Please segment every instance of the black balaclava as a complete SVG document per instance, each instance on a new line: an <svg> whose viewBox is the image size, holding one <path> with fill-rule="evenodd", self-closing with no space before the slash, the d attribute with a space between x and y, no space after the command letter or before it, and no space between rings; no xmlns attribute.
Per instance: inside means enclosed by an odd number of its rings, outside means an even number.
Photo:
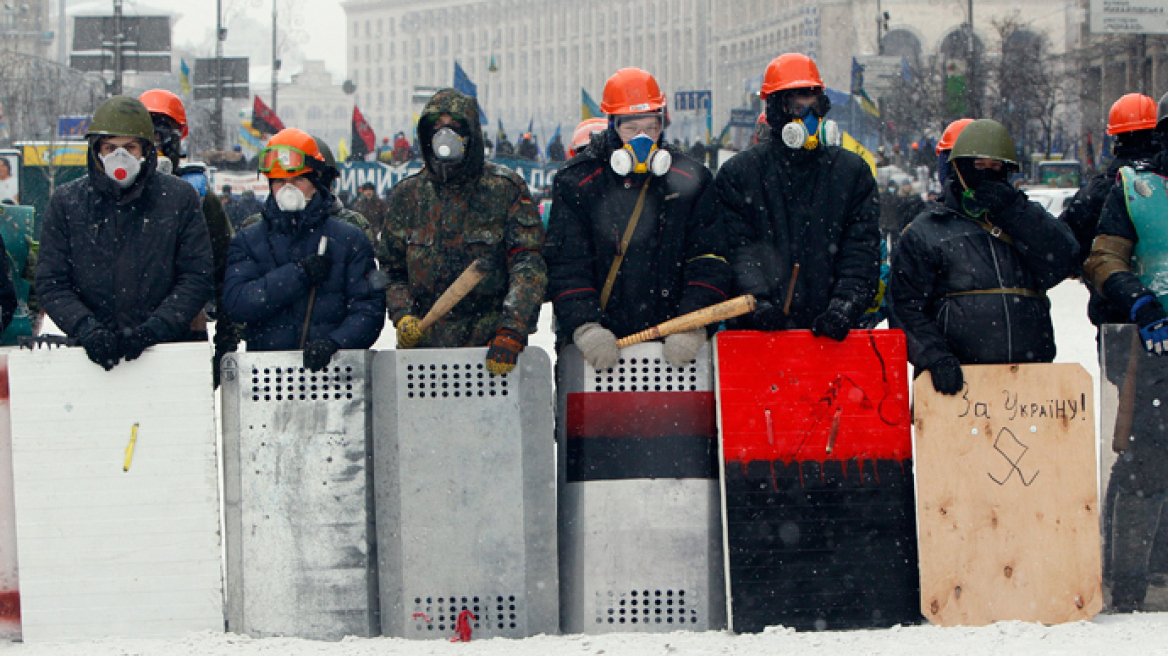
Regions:
<svg viewBox="0 0 1168 656"><path fill-rule="evenodd" d="M171 118L163 114L152 113L151 118L156 134L160 137L159 151L161 156L171 161L171 173L178 169L182 153L181 142L182 136L181 127Z"/></svg>
<svg viewBox="0 0 1168 656"><path fill-rule="evenodd" d="M1150 129L1118 133L1115 137L1113 152L1118 157L1129 160L1148 159L1159 150L1155 130Z"/></svg>

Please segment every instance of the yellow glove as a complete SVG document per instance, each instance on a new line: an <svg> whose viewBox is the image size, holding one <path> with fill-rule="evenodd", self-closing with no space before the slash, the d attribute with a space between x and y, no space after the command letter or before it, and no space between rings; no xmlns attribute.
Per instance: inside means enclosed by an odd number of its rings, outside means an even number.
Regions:
<svg viewBox="0 0 1168 656"><path fill-rule="evenodd" d="M420 341L422 337L422 332L420 328L420 322L417 317L410 315L406 315L399 320L396 326L397 334L397 347L400 349L407 349L416 346Z"/></svg>

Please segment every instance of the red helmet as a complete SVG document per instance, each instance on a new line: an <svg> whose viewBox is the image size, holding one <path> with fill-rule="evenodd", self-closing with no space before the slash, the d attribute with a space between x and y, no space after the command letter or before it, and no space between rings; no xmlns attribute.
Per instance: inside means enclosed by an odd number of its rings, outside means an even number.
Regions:
<svg viewBox="0 0 1168 656"><path fill-rule="evenodd" d="M936 146L935 152L939 155L943 152L952 150L958 136L965 127L975 120L968 118L963 118L949 124L944 131L941 139Z"/></svg>
<svg viewBox="0 0 1168 656"><path fill-rule="evenodd" d="M654 77L646 71L636 68L624 68L612 75L605 83L600 110L607 115L621 115L659 112L665 107L666 98Z"/></svg>
<svg viewBox="0 0 1168 656"><path fill-rule="evenodd" d="M825 85L814 61L805 55L798 53L786 53L774 59L767 67L761 89L761 98L765 100L768 95L777 91L800 88L816 88L823 89Z"/></svg>
<svg viewBox="0 0 1168 656"><path fill-rule="evenodd" d="M180 127L183 139L188 136L188 125L184 106L180 98L172 92L162 89L152 89L142 94L139 99L151 114L163 114L174 120Z"/></svg>
<svg viewBox="0 0 1168 656"><path fill-rule="evenodd" d="M572 136L572 140L568 151L570 157L575 155L589 143L590 138L593 133L604 131L607 127L607 120L603 118L592 118L581 122L575 129Z"/></svg>
<svg viewBox="0 0 1168 656"><path fill-rule="evenodd" d="M1137 93L1131 93L1121 97L1110 107L1106 134L1111 135L1121 133L1155 128L1157 123L1157 104L1153 99L1145 95Z"/></svg>
<svg viewBox="0 0 1168 656"><path fill-rule="evenodd" d="M299 176L310 170L323 170L324 158L314 138L299 129L287 128L274 135L260 153L258 159L258 169L270 179L290 178ZM319 165L312 163L312 159L319 160Z"/></svg>

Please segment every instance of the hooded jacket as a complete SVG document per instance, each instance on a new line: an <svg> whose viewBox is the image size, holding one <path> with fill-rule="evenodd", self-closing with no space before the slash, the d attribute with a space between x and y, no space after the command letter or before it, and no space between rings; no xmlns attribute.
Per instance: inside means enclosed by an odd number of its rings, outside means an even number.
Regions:
<svg viewBox="0 0 1168 656"><path fill-rule="evenodd" d="M1077 244L1070 228L1020 193L1015 203L997 215L987 215L988 221L1003 232L997 237L967 214L954 194L955 178L946 188L944 204L933 204L907 227L892 258L889 301L895 324L906 332L909 359L918 369L927 368L947 355L954 355L963 364L990 364L1051 362L1056 354L1053 330L1046 291L1074 272L1079 265Z"/></svg>
<svg viewBox="0 0 1168 656"><path fill-rule="evenodd" d="M207 227L201 209L202 201L195 189L181 178L156 173L157 154L149 145L137 179L124 191L106 176L92 147L87 158L88 175L57 188L51 197L42 230L35 284L43 308L60 328L73 337L89 318L114 332L146 324L162 342L182 340L188 336L190 323L214 293L213 256Z"/></svg>
<svg viewBox="0 0 1168 656"><path fill-rule="evenodd" d="M643 187L613 172L608 161L620 138L610 131L594 134L588 146L556 174L545 252L549 271L548 294L554 305L560 342L569 341L576 328L591 321L599 323L621 338L679 316L728 299L732 275L727 259L725 232L717 207L713 178L705 167L663 142L659 147L667 149L674 160L665 176L647 178L643 208L606 306L602 312L599 298Z"/></svg>
<svg viewBox="0 0 1168 656"><path fill-rule="evenodd" d="M782 309L788 293L792 294L789 314L760 319L751 314L743 319L745 326L763 330L808 329L834 298L847 303L853 325L871 304L877 290L880 264L879 209L876 182L868 165L857 155L836 146L820 146L813 150L794 151L776 137L731 157L719 170L716 185L729 239L737 293L749 293ZM800 270L791 285L795 264Z"/></svg>
<svg viewBox="0 0 1168 656"><path fill-rule="evenodd" d="M247 324L245 333L249 351L298 350L312 288L304 271L298 264L303 259L316 253L322 238L327 236L326 255L332 261L328 279L317 288L307 340L332 339L343 349L366 349L375 342L384 324L384 298L376 276L372 245L361 229L337 219L332 212L336 198L318 189L303 212L282 212L270 194L262 212L262 220L242 229L230 245L224 288L225 309L233 320Z"/></svg>
<svg viewBox="0 0 1168 656"><path fill-rule="evenodd" d="M482 260L488 269L485 277L468 295L425 333L418 347L469 347L486 345L500 328L508 328L524 336L534 332L547 284L546 264L540 253L544 238L544 227L524 180L509 169L485 161L477 101L450 88L435 94L424 110L417 127L425 167L396 185L381 236L380 260L388 279L386 293L388 314L395 324L406 315L421 317L472 262ZM431 140L436 121L445 113L460 121L466 139L464 160L455 168L435 161Z"/></svg>

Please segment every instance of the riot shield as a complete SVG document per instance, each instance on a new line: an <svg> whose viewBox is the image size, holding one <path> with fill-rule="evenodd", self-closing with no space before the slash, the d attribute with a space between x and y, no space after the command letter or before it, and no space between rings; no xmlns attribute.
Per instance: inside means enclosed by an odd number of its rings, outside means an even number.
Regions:
<svg viewBox="0 0 1168 656"><path fill-rule="evenodd" d="M1163 504L1168 495L1168 379L1168 358L1147 351L1141 343L1136 326L1129 324L1108 324L1100 330L1101 400L1100 462L1099 477L1102 492L1103 582L1108 609L1115 611L1168 611L1168 517Z"/></svg>
<svg viewBox="0 0 1168 656"><path fill-rule="evenodd" d="M923 374L914 385L917 478L922 610L928 621L942 626L981 625L1007 620L1054 623L1089 620L1102 609L1098 499L1094 476L1095 461L1094 442L1095 421L1092 380L1079 364L963 365L965 387L958 395L948 396L934 391L929 373Z"/></svg>
<svg viewBox="0 0 1168 656"><path fill-rule="evenodd" d="M517 638L558 632L558 602L555 518L555 468L551 368L547 353L531 345L523 351L513 372L498 377L485 371L486 348L393 350L376 352L373 363L375 499L382 630L384 635L418 639L448 638L466 632L473 638L505 637Z"/></svg>
<svg viewBox="0 0 1168 656"><path fill-rule="evenodd" d="M812 336L809 331L762 332L732 331L717 334L715 352L721 444L724 528L731 630L756 633L768 626L782 625L800 630L831 630L890 626L919 622L918 581L913 496L913 480L905 341L899 330L852 330L843 342Z"/></svg>
<svg viewBox="0 0 1168 656"><path fill-rule="evenodd" d="M223 631L224 625L216 438L209 347L204 343L154 345L133 362L122 362L109 372L90 362L80 347L12 351L9 355L11 402L13 481L15 490L22 630L24 641L84 640L102 637L177 638L193 631Z"/></svg>
<svg viewBox="0 0 1168 656"><path fill-rule="evenodd" d="M574 345L562 348L557 362L561 627L566 633L656 632L717 630L726 627L716 457L716 429L709 345L702 347L694 364L678 370L662 358L662 343L645 343L623 348L616 368L594 371Z"/></svg>
<svg viewBox="0 0 1168 656"><path fill-rule="evenodd" d="M373 523L369 395L369 352L340 350L325 369L315 373L303 367L300 351L232 353L222 360L223 432L228 630L257 637L280 636L325 640L379 635L376 560Z"/></svg>

